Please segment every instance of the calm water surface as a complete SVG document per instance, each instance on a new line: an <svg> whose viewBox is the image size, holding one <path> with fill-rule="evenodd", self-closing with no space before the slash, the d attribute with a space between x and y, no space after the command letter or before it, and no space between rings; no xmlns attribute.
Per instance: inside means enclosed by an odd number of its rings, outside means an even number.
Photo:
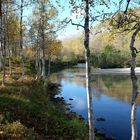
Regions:
<svg viewBox="0 0 140 140"><path fill-rule="evenodd" d="M130 140L131 136L130 116L131 108L131 97L132 91L131 80L129 75L94 75L96 76L92 76L92 85L93 103L93 107L95 119L98 118L105 118L105 121L96 121L96 128L103 132L108 136L112 136L113 137L117 140ZM67 69L58 73L52 75L51 79L62 85L62 91L60 95L61 96L69 103L71 104L71 109L81 115L86 119L87 119L87 105L85 83L85 72L84 67L76 67L71 69ZM138 104L136 120L137 126L138 136L138 140L140 140L140 96L138 96ZM140 90L140 77L138 77L139 79L138 84ZM73 98L73 101L68 99Z"/></svg>

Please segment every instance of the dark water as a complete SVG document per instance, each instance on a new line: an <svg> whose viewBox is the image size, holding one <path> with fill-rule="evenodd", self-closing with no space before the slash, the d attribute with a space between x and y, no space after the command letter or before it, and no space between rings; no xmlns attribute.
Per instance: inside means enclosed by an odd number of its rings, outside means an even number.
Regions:
<svg viewBox="0 0 140 140"><path fill-rule="evenodd" d="M93 103L93 107L95 119L98 118L103 118L106 120L104 121L96 121L96 128L103 132L108 136L112 136L113 137L117 140L130 140L131 136L130 116L131 108L131 97L132 91L131 80L129 76L130 75L94 75L96 76L92 76L92 83ZM86 98L85 79L84 68L80 67L78 68L74 68L65 70L59 73L52 75L52 80L62 84L62 91L60 96L64 97L64 98L67 102L71 104L71 109L81 115L86 119L87 119L87 102ZM138 103L136 120L137 126L138 136L138 140L140 140L140 94L138 97ZM138 84L140 88L140 79ZM69 98L73 98L73 100L69 100Z"/></svg>

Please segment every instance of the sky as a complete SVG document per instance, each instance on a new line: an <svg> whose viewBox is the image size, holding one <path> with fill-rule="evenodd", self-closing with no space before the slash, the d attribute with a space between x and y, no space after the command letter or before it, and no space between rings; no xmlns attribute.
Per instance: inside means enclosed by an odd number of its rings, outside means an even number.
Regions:
<svg viewBox="0 0 140 140"><path fill-rule="evenodd" d="M61 21L65 19L65 18L72 19L73 22L75 23L79 23L83 25L84 24L83 21L79 20L81 19L82 16L83 18L84 13L81 11L83 10L79 10L78 9L77 14L75 13L71 13L71 7L69 7L69 0L58 0L58 3L57 1L56 3L57 0L52 0L55 7L57 7L59 15L58 13L58 19ZM77 26L72 25L69 23L64 29L60 30L57 34L59 39L64 40L62 39L78 36L83 30L80 26L77 30ZM98 10L99 11L105 10L103 11L108 13L112 12L114 12L119 8L119 4L115 5L113 2L117 2L115 1L117 0L113 0L112 4L111 2L108 7L103 6L99 5L101 6L96 5L94 8L94 10L91 9L91 13L92 11L93 15L97 15L98 14ZM29 19L27 18L31 16L31 14L32 8L28 8L30 7L24 9L24 13L25 19ZM126 5L126 1L128 0L124 0L124 5L123 3L121 9L123 9L123 11ZM93 27L97 25L100 22L95 22L91 25L93 25ZM78 18L76 18L76 15L77 15ZM81 15L82 12L83 14Z"/></svg>
<svg viewBox="0 0 140 140"><path fill-rule="evenodd" d="M114 14L120 7L120 10L125 11L126 6L127 2L127 0L123 0L121 4L121 8L119 2L120 1L122 0L105 0L108 1L108 5L107 7L103 5L95 4L94 9L92 6L90 13L91 13L96 16L96 15L100 15L98 13L99 10L101 12L102 11L106 13L112 13ZM59 0L59 1L62 7L63 6L64 6L64 10L63 12L60 10L58 18L61 20L62 20L67 17L69 19L73 19L71 20L75 23L81 23L79 24L84 25L84 21L81 21L81 18L83 18L84 13L82 10L78 10L77 13L78 14L74 13L71 13L71 7L69 7L69 3L68 1L70 0ZM69 23L66 27L66 28L59 32L59 38L63 40L63 39L68 38L75 37L82 33L83 32L83 28L79 27L77 30L77 26L71 25L71 23ZM96 25L100 23L100 21L96 21L90 25L94 28ZM129 7L129 8L133 8L137 6L135 4L130 2ZM78 3L78 0L75 1ZM76 18L76 15L77 15L78 18ZM53 0L55 1L57 0ZM82 12L82 16L81 14Z"/></svg>
<svg viewBox="0 0 140 140"><path fill-rule="evenodd" d="M75 21L76 19L74 13L73 15L71 14L69 6L68 7L69 3L68 0L59 0L59 4L55 2L57 1L56 0L52 0L54 4L54 6L58 8L59 9L58 12L59 13L58 16L59 21L61 21L68 17L74 20ZM58 30L57 36L58 34L58 39L68 38L72 36L75 36L82 32L82 29L79 28L78 30L77 27L72 25L69 23L66 27L59 31ZM28 20L31 15L33 9L30 7L25 7L24 10L23 15L24 21L28 21ZM58 6L61 5L61 8ZM63 6L64 8L64 9L62 8Z"/></svg>
<svg viewBox="0 0 140 140"><path fill-rule="evenodd" d="M68 0L60 0L61 2L59 3L65 7L63 12L60 12L60 14L58 18L61 20L62 20L67 17L68 19L72 19L73 22L76 23L83 25L84 25L84 21L85 20L81 21L81 17L82 19L84 14L82 10L78 10L77 13L71 13L69 6ZM78 36L83 30L83 28L79 27L78 29L77 26L71 25L71 23L69 23L65 29L59 32L59 37L60 39L64 39L66 38ZM104 12L109 12L107 13L115 12L115 8L117 10L119 6L117 4L117 6L112 3L112 4L110 3L108 8L105 6L100 6L96 5L95 8L96 6L96 10L95 12L94 10L91 10L94 8L89 9L92 11L90 12L94 14L92 15L98 15L96 11L97 11L103 11L104 9ZM92 27L96 26L99 22L94 22L92 25ZM114 0L115 2L117 1L115 0ZM76 17L77 15L77 19Z"/></svg>
<svg viewBox="0 0 140 140"><path fill-rule="evenodd" d="M61 8L59 8L58 4L55 4L55 0L54 1L54 5L59 9L58 12L58 19L61 21L63 21L65 18L72 19L74 23L77 23L76 15L71 13L71 10L69 6L69 0L59 0L59 4L61 5ZM66 27L58 32L58 38L61 39L72 37L76 36L81 33L83 29L79 28L77 28L77 26L70 25L72 24L70 22Z"/></svg>

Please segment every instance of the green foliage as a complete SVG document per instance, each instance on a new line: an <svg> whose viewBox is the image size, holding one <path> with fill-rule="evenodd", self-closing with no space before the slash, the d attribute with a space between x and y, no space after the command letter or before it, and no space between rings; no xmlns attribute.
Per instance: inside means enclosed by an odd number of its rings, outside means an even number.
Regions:
<svg viewBox="0 0 140 140"><path fill-rule="evenodd" d="M106 47L105 45L105 49L104 47L101 52L95 53L94 52L91 56L91 62L94 67L107 68L116 68L127 67L131 64L129 64L130 57L129 52L125 51L120 51L122 50L117 49L113 46L111 45L107 45Z"/></svg>
<svg viewBox="0 0 140 140"><path fill-rule="evenodd" d="M63 68L67 68L77 64L77 60L75 59L71 60L65 59L67 60L63 60L63 58L61 59L57 59L53 61L51 61L51 73L54 72L56 72L65 69ZM48 68L49 67L46 67L46 71L48 71ZM48 62L47 60L46 62L47 66L48 66Z"/></svg>
<svg viewBox="0 0 140 140"><path fill-rule="evenodd" d="M62 58L62 62L67 62L76 63L77 62L77 58L75 54L73 53L72 52L70 56L63 56Z"/></svg>

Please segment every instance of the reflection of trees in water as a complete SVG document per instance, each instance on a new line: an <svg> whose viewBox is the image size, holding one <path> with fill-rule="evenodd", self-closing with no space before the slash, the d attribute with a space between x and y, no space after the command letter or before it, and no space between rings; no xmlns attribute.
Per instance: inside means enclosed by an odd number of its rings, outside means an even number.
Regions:
<svg viewBox="0 0 140 140"><path fill-rule="evenodd" d="M65 83L75 83L77 85L81 86L86 87L85 75L77 75L82 72L77 73L79 72L76 71L75 73L69 71L72 71L70 70L72 69L68 70L65 72L65 71L60 73L52 74L50 78L50 80L56 82L60 84L63 80Z"/></svg>
<svg viewBox="0 0 140 140"><path fill-rule="evenodd" d="M96 76L99 78L103 78L102 79L104 83L107 88L112 87L112 86L120 83L126 81L130 81L130 76L126 75L104 75L100 76Z"/></svg>
<svg viewBox="0 0 140 140"><path fill-rule="evenodd" d="M69 73L69 72L73 74L76 73L84 73L85 75L85 69L84 68L80 68L74 67L72 68L66 69L61 72L64 73Z"/></svg>
<svg viewBox="0 0 140 140"><path fill-rule="evenodd" d="M63 75L55 73L53 74L51 74L50 78L49 76L49 80L53 82L58 82L56 83L61 84L61 81L63 77Z"/></svg>
<svg viewBox="0 0 140 140"><path fill-rule="evenodd" d="M100 99L102 95L106 95L122 101L129 103L131 103L132 97L132 85L131 81L130 76L126 75L94 75L96 76L92 76L92 81L91 85L94 96L95 97L98 99ZM73 69L69 69L62 71L62 72L51 75L51 80L60 84L61 84L61 81L64 80L64 82L69 83L74 83L80 86L86 87L85 75L82 75L84 72L83 68L71 68ZM140 104L140 99L138 99L138 104ZM138 81L138 84L140 84L140 81Z"/></svg>
<svg viewBox="0 0 140 140"><path fill-rule="evenodd" d="M104 94L117 99L121 100L125 102L131 103L132 97L132 86L130 76L116 75L102 75L98 76L94 76L96 77L93 79L97 79L93 82L93 85L96 90L97 91L93 93L96 93L96 97L98 92L98 97L100 97L99 95L102 95ZM138 99L138 104L140 104L140 99ZM139 82L140 84L140 81Z"/></svg>

